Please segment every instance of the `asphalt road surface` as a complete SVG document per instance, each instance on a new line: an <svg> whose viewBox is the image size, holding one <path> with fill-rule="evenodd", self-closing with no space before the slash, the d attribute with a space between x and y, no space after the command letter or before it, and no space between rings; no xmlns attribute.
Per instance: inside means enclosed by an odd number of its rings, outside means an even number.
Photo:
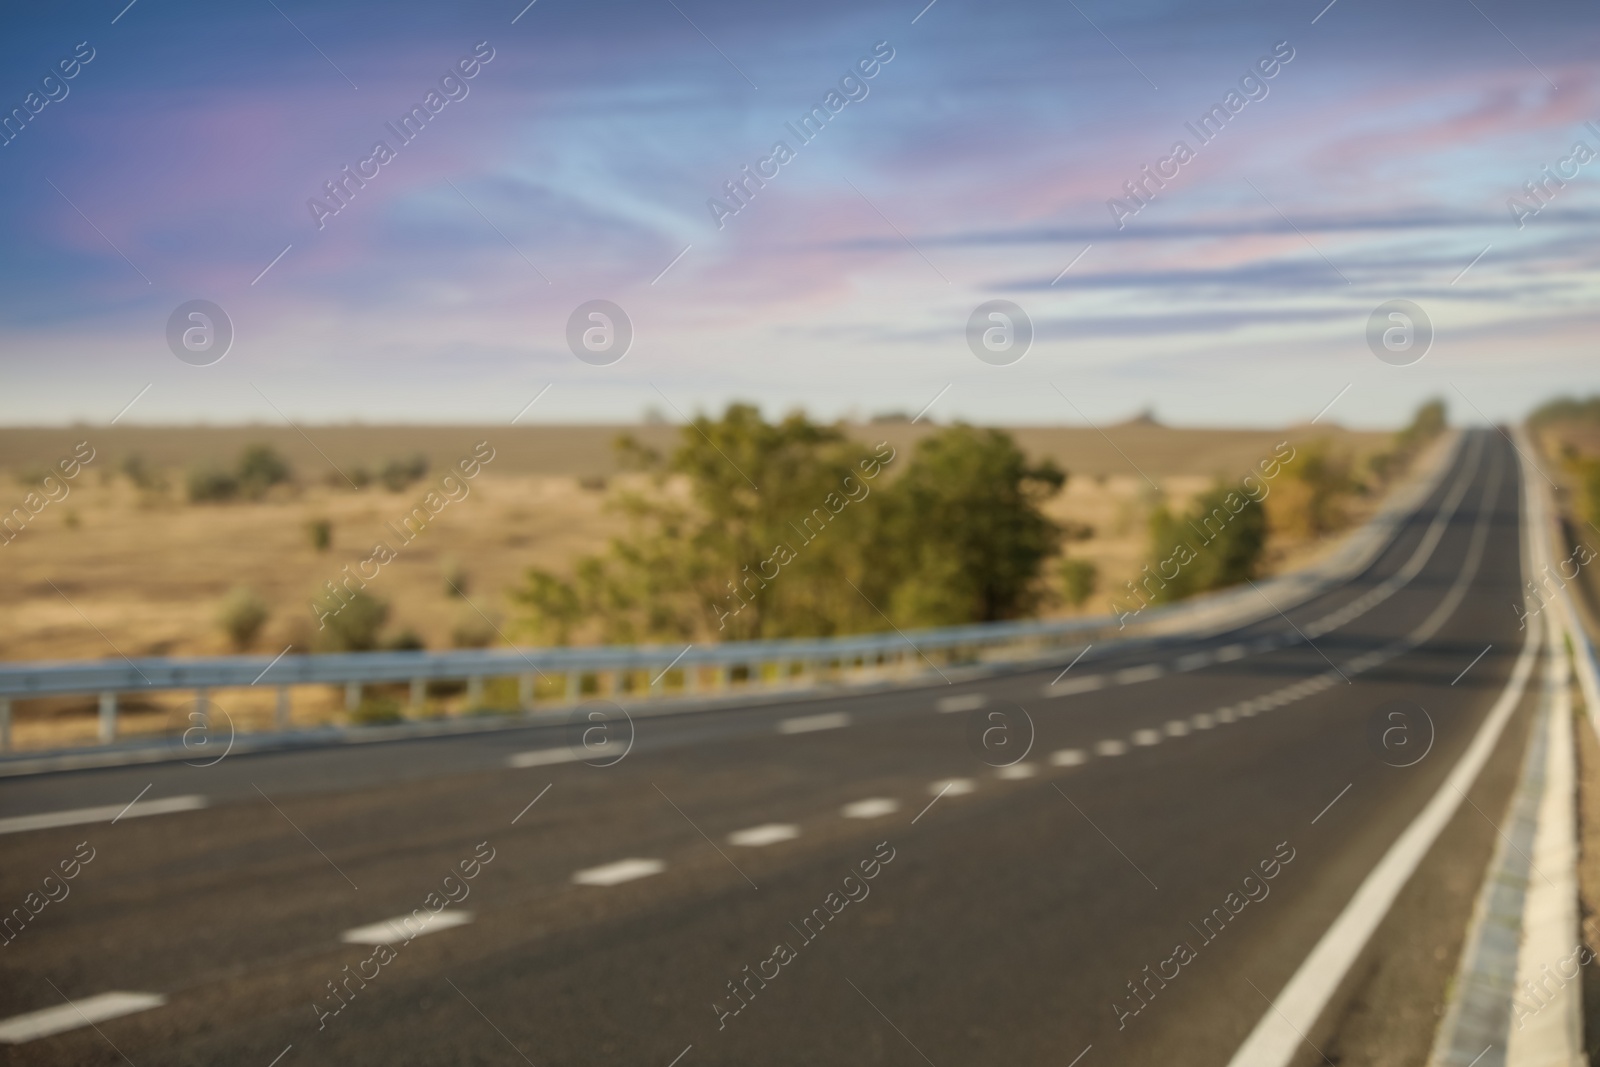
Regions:
<svg viewBox="0 0 1600 1067"><path fill-rule="evenodd" d="M1522 645L1517 457L1497 433L1472 433L1436 493L1360 578L1241 631L1154 647L1096 647L1076 662L967 682L640 720L626 758L563 762L568 735L551 728L227 758L208 768L171 764L48 775L0 782L0 818L135 804L115 821L20 829L0 836L0 908L21 907L65 861L77 875L0 947L0 1021L57 1008L55 1033L0 1046L15 1064L679 1064L1226 1064L1375 864L1434 794L1507 684ZM1480 780L1299 1052L1307 1062L1366 1062L1368 1045L1427 1051L1436 1009L1527 731L1529 692ZM418 933L408 941L381 924L409 914Z"/></svg>

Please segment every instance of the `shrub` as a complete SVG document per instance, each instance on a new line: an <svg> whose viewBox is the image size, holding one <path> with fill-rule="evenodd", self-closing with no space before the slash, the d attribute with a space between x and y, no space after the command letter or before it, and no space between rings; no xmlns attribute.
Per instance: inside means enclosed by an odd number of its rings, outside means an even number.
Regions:
<svg viewBox="0 0 1600 1067"><path fill-rule="evenodd" d="M446 594L451 597L464 598L469 588L469 576L463 565L453 557L446 557L443 562L442 571Z"/></svg>
<svg viewBox="0 0 1600 1067"><path fill-rule="evenodd" d="M408 627L403 629L383 645L386 649L392 651L420 651L425 649L426 645L422 638L412 629Z"/></svg>
<svg viewBox="0 0 1600 1067"><path fill-rule="evenodd" d="M427 457L419 453L407 459L392 459L387 462L378 476L386 488L393 492L398 492L427 475L430 463Z"/></svg>
<svg viewBox="0 0 1600 1067"><path fill-rule="evenodd" d="M1066 601L1073 607L1081 607L1093 592L1098 581L1098 567L1092 562L1080 559L1068 558L1061 561L1059 569Z"/></svg>
<svg viewBox="0 0 1600 1067"><path fill-rule="evenodd" d="M189 473L187 489L190 501L196 503L217 503L229 501L237 497L240 489L238 479L232 473L216 468L196 468Z"/></svg>
<svg viewBox="0 0 1600 1067"><path fill-rule="evenodd" d="M290 481L292 472L288 462L271 446L264 444L253 444L246 447L241 454L237 467L237 475L242 493L253 499L262 496L270 487Z"/></svg>
<svg viewBox="0 0 1600 1067"><path fill-rule="evenodd" d="M314 549L320 552L325 552L331 547L332 527L331 520L324 518L309 521L307 525L308 536Z"/></svg>
<svg viewBox="0 0 1600 1067"><path fill-rule="evenodd" d="M322 629L316 633L316 645L323 651L336 652L369 651L378 648L380 633L388 618L390 609L388 603L362 591L357 591L335 612L326 616Z"/></svg>
<svg viewBox="0 0 1600 1067"><path fill-rule="evenodd" d="M221 624L235 650L244 651L253 645L270 614L268 606L254 591L245 587L237 587L229 593L223 602L219 618Z"/></svg>
<svg viewBox="0 0 1600 1067"><path fill-rule="evenodd" d="M475 612L469 612L463 614L452 630L452 642L456 648L486 648L493 644L498 635L493 623Z"/></svg>

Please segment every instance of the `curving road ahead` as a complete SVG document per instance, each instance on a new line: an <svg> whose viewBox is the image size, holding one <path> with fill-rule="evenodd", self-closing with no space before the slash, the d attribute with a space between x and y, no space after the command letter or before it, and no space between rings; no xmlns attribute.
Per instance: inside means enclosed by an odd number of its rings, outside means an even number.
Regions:
<svg viewBox="0 0 1600 1067"><path fill-rule="evenodd" d="M94 856L0 947L0 1042L15 1064L707 1064L1228 1064L1264 1018L1270 1028L1279 995L1385 854L1429 802L1533 652L1509 604L1521 601L1517 457L1497 433L1470 433L1440 487L1362 576L1264 622L1204 640L1093 649L1078 662L949 685L639 720L633 751L610 767L569 761L553 729L227 758L209 769L178 764L59 774L0 783L0 908L21 907L75 851ZM1424 1058L1527 732L1533 693L1511 688L1512 714L1474 785L1350 964L1310 978L1326 1002L1290 1048L1291 1062L1415 1063ZM129 803L123 816L64 827L28 817ZM408 941L385 921L410 914L417 934Z"/></svg>

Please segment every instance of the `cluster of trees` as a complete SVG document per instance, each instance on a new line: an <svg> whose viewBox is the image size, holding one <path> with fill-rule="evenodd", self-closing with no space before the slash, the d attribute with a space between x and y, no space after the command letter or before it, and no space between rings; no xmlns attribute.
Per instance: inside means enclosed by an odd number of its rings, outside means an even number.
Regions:
<svg viewBox="0 0 1600 1067"><path fill-rule="evenodd" d="M1420 406L1407 426L1395 434L1388 447L1368 457L1366 477L1359 474L1353 457L1323 440L1298 445L1270 477L1269 492L1242 493L1238 483L1220 479L1180 515L1161 505L1151 516L1149 560L1144 575L1157 570L1160 580L1129 587L1140 600L1171 601L1255 579L1261 572L1271 534L1298 541L1325 536L1347 523L1347 503L1353 494L1378 492L1384 483L1403 472L1422 449L1448 428L1445 402L1433 398ZM1174 578L1166 575L1172 568L1171 546L1181 543L1191 546L1193 558L1184 562ZM1207 523L1208 516L1229 515L1228 521Z"/></svg>
<svg viewBox="0 0 1600 1067"><path fill-rule="evenodd" d="M272 487L290 482L292 478L292 467L272 446L257 444L245 447L232 469L215 466L197 467L190 472L187 485L190 502L225 502L240 498L255 500L264 496Z"/></svg>
<svg viewBox="0 0 1600 1067"><path fill-rule="evenodd" d="M263 442L246 446L231 467L210 462L189 469L185 480L188 499L194 503L224 503L239 500L259 500L275 487L295 483L295 473L289 462L278 450ZM408 457L392 458L374 469L361 465L350 467L346 472L330 471L325 480L329 487L365 489L377 483L392 492L400 492L427 476L431 461L420 453ZM140 454L130 454L121 463L122 473L153 503L164 497L169 487L165 472L148 464Z"/></svg>
<svg viewBox="0 0 1600 1067"><path fill-rule="evenodd" d="M1061 530L1043 513L1042 504L1062 488L1068 475L1050 462L1030 462L1007 433L959 424L934 431L903 456L885 441L871 446L852 440L839 427L814 423L800 413L769 424L752 405L733 404L718 418L701 416L686 428L669 456L625 438L618 444L628 467L650 474L648 488L626 493L620 503L630 519L629 533L612 541L606 551L581 559L571 580L533 567L513 594L525 630L542 642L565 643L580 635L612 643L707 638L723 640L842 634L1015 618L1033 613L1047 593L1042 566L1060 550Z"/></svg>

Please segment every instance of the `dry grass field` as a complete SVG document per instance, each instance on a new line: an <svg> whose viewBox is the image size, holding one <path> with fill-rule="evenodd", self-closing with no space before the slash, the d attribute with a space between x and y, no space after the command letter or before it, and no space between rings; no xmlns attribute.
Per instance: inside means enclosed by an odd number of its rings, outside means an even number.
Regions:
<svg viewBox="0 0 1600 1067"><path fill-rule="evenodd" d="M270 654L308 647L317 622L309 603L317 587L366 556L388 522L398 524L441 475L486 439L495 452L463 499L450 504L367 588L392 606L388 634L410 629L430 647L451 647L464 631L484 630L484 615L514 641L518 636L507 591L531 564L562 572L624 527L607 500L632 476L619 474L612 444L624 429L658 448L670 448L680 429L665 425L638 426L420 427L285 427L0 429L0 512L19 504L49 468L86 440L95 456L8 544L0 540L0 660L24 660L221 654L232 650L217 617L230 589L251 588L271 610L254 650ZM1179 508L1217 476L1239 478L1284 439L1300 444L1319 439L1359 456L1385 446L1389 435L1309 426L1280 431L1174 429L1139 421L1105 429L1019 428L1012 432L1030 455L1051 457L1072 474L1066 490L1048 506L1053 517L1081 531L1065 550L1100 567L1099 589L1081 610L1098 614L1144 560L1149 511L1162 498ZM290 460L296 479L254 502L191 504L183 491L188 470L200 464L228 465L251 443L268 443ZM431 473L399 492L376 484L354 491L341 475L419 453L429 457ZM855 438L909 448L932 427L881 423L848 428ZM229 709L247 717L267 715L271 693L231 695ZM337 698L308 696L297 705L297 718L313 721L335 713ZM1299 562L1318 547L1278 540L1270 550L1273 566ZM138 488L122 470L133 455L167 488ZM88 726L87 700L34 708ZM157 729L183 705L181 700L148 708ZM314 547L310 524L320 519L331 525L331 545ZM20 707L16 743L25 748L32 730ZM1356 500L1349 518L1358 521L1376 502ZM456 596L447 575L467 594Z"/></svg>

